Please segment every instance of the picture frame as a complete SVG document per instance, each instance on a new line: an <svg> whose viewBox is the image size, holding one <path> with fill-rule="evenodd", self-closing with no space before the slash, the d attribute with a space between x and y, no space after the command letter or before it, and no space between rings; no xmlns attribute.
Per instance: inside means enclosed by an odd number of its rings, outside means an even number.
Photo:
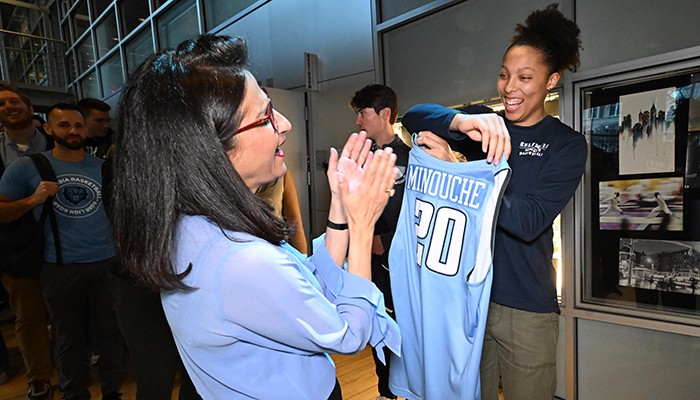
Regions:
<svg viewBox="0 0 700 400"><path fill-rule="evenodd" d="M583 225L587 232L583 247L584 256L580 305L637 315L641 314L663 319L676 316L700 325L700 182L697 150L700 144L700 67L647 75L605 80L580 88L580 129L589 142L589 163L585 178ZM693 249L687 258L687 249Z"/></svg>

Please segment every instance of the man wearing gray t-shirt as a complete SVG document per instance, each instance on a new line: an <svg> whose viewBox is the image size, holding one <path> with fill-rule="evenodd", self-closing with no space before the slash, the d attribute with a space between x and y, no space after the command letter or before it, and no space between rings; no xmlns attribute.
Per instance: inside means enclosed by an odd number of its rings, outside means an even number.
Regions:
<svg viewBox="0 0 700 400"><path fill-rule="evenodd" d="M16 315L15 323L16 337L25 366L28 385L28 399L51 399L51 390L50 379L53 373L48 326L49 322L47 311L42 298L39 274L43 260L32 256L43 251L39 238L27 238L23 232L27 232L26 226L33 223L33 216L29 213L25 218L9 223L0 223L0 251L2 255L0 262L0 280L8 292L10 305ZM4 132L0 132L0 177L8 166L24 156L42 152L52 148L53 142L32 124L33 108L30 99L13 86L0 83L0 121L4 127Z"/></svg>

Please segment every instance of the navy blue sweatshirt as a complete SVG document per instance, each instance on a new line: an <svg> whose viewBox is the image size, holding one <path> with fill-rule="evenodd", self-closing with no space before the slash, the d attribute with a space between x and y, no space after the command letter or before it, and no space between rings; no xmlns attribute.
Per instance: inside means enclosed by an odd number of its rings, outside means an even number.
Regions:
<svg viewBox="0 0 700 400"><path fill-rule="evenodd" d="M585 168L587 156L587 143L583 136L555 118L548 116L535 125L526 127L518 126L506 121L506 126L511 137L512 151L508 162L512 169L512 174L500 208L494 246L492 301L509 307L534 312L559 312L556 296L556 272L552 264L553 248L553 234L552 223L574 194ZM449 131L449 125L458 111L435 104L425 104L412 107L400 120L409 132L430 131L448 140L453 149L461 152L469 157L474 157L475 143L462 133Z"/></svg>

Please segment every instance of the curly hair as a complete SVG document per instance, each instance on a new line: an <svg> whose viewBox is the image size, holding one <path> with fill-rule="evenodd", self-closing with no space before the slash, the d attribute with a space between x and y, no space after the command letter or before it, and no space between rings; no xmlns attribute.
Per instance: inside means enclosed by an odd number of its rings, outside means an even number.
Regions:
<svg viewBox="0 0 700 400"><path fill-rule="evenodd" d="M550 73L558 72L562 73L567 70L575 71L580 64L579 53L581 42L579 38L580 30L576 23L566 18L558 9L558 4L554 3L541 10L536 10L529 15L524 24L516 24L515 33L508 49L517 46L527 46L535 48L542 53L543 61L549 68Z"/></svg>

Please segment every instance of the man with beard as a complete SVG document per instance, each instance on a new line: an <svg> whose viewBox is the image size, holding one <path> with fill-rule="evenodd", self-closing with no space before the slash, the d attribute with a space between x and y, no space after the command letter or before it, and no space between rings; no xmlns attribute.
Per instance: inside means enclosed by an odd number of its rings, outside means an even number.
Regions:
<svg viewBox="0 0 700 400"><path fill-rule="evenodd" d="M85 153L83 148L87 135L85 120L77 105L60 103L51 107L44 129L54 140L56 148L41 154L47 159L57 178L57 182L43 181L30 158L19 159L8 167L0 182L0 222L12 221L31 211L38 218L44 205L53 206L59 241L55 241L51 223L44 227L45 246L44 251L44 263L40 277L42 292L51 320L56 346L56 355L61 389L65 399L89 399L89 376L84 361L86 338L87 315L91 316L99 346L102 352L98 365L103 399L118 399L123 370L121 359L122 345L114 314L109 286L109 275L115 254L110 225L103 206L101 166L104 161ZM52 201L44 203L55 194Z"/></svg>
<svg viewBox="0 0 700 400"><path fill-rule="evenodd" d="M92 98L85 98L80 100L77 104L85 117L88 137L85 144L85 151L88 153L100 158L106 158L112 142L112 132L109 125L110 119L109 111L112 109L110 105L98 99Z"/></svg>
<svg viewBox="0 0 700 400"><path fill-rule="evenodd" d="M52 145L51 139L41 133L33 123L33 107L30 99L13 86L0 82L0 122L4 127L4 132L0 132L0 174L10 164L23 156L40 152L50 149Z"/></svg>
<svg viewBox="0 0 700 400"><path fill-rule="evenodd" d="M9 295L9 303L15 314L15 329L17 341L25 365L29 400L51 398L51 390L50 379L53 373L53 362L51 357L49 333L47 327L49 323L47 311L42 296L39 275L44 260L35 255L43 253L41 239L34 236L30 228L34 223L34 216L28 213L11 223L0 223L0 278ZM33 108L30 99L12 86L0 83L0 121L5 127L4 132L0 132L0 177L8 166L26 155L43 152L53 147L53 142L32 124Z"/></svg>

